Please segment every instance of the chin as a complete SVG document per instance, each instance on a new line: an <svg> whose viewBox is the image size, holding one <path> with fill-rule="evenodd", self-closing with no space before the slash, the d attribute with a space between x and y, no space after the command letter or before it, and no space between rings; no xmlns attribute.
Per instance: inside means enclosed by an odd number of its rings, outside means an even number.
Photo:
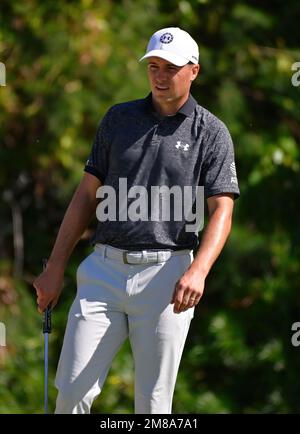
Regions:
<svg viewBox="0 0 300 434"><path fill-rule="evenodd" d="M154 89L154 91L152 91L152 93L157 100L170 101L174 100L174 97L169 94L166 93L166 94L158 92L157 93Z"/></svg>

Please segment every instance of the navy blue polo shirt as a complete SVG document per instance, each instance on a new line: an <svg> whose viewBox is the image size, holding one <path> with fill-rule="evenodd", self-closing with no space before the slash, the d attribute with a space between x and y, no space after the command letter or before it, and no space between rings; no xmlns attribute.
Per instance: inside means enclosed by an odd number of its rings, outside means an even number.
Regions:
<svg viewBox="0 0 300 434"><path fill-rule="evenodd" d="M235 198L240 195L235 167L233 143L229 132L224 123L206 109L199 105L191 95L186 102L174 116L161 116L153 109L151 92L146 98L115 105L109 109L99 125L93 145L84 170L99 178L103 186L113 187L116 197L116 207L123 198L117 197L125 192L120 190L120 179L126 180L127 189L141 185L149 193L148 200L149 207L154 206L150 199L152 186L161 186L182 188L189 186L193 189L193 210L195 210L195 186L203 186L205 198L222 193L233 193ZM157 221L150 218L137 221L120 219L117 209L116 219L98 220L97 230L91 243L101 243L128 250L155 249L196 249L199 243L197 231L191 232L186 230L186 221L183 213L180 222L171 214L171 218L167 220L161 218ZM135 199L126 196L127 205L130 206ZM169 205L174 209L174 201Z"/></svg>

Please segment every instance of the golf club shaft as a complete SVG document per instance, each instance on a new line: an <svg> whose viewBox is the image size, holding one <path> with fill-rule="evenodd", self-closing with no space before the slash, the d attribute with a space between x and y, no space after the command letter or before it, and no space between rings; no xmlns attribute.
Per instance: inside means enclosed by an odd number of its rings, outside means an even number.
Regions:
<svg viewBox="0 0 300 434"><path fill-rule="evenodd" d="M44 345L44 414L48 414L48 351L49 337L49 333L51 333L51 304L49 304L45 310L44 312L43 323ZM43 259L43 268L45 271L47 264L47 259Z"/></svg>
<svg viewBox="0 0 300 434"><path fill-rule="evenodd" d="M45 333L44 336L44 414L48 414L48 333Z"/></svg>

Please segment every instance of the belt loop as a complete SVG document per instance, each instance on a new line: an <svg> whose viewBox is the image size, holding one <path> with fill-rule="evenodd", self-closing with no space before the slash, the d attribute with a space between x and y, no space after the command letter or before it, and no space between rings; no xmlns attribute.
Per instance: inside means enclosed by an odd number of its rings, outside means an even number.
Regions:
<svg viewBox="0 0 300 434"><path fill-rule="evenodd" d="M108 246L104 245L103 244L102 253L102 257L103 261L106 255L106 247Z"/></svg>
<svg viewBox="0 0 300 434"><path fill-rule="evenodd" d="M157 262L162 263L162 262L166 262L167 261L167 257L166 252L161 251L157 253Z"/></svg>

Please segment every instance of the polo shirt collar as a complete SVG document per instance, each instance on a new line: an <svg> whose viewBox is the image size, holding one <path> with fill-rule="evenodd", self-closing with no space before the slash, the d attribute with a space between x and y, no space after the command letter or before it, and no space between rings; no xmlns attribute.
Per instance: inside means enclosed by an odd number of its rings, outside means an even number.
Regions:
<svg viewBox="0 0 300 434"><path fill-rule="evenodd" d="M177 112L176 114L180 113L187 117L191 116L193 114L194 110L197 105L197 101L195 100L191 94L189 94L189 98L187 100L183 105ZM157 114L153 105L152 100L152 93L151 91L145 99L145 103L147 108L153 113L157 115Z"/></svg>
<svg viewBox="0 0 300 434"><path fill-rule="evenodd" d="M197 102L196 101L191 94L189 94L189 98L179 110L178 113L182 113L183 114L187 117L191 116L194 111L195 107L197 106Z"/></svg>

